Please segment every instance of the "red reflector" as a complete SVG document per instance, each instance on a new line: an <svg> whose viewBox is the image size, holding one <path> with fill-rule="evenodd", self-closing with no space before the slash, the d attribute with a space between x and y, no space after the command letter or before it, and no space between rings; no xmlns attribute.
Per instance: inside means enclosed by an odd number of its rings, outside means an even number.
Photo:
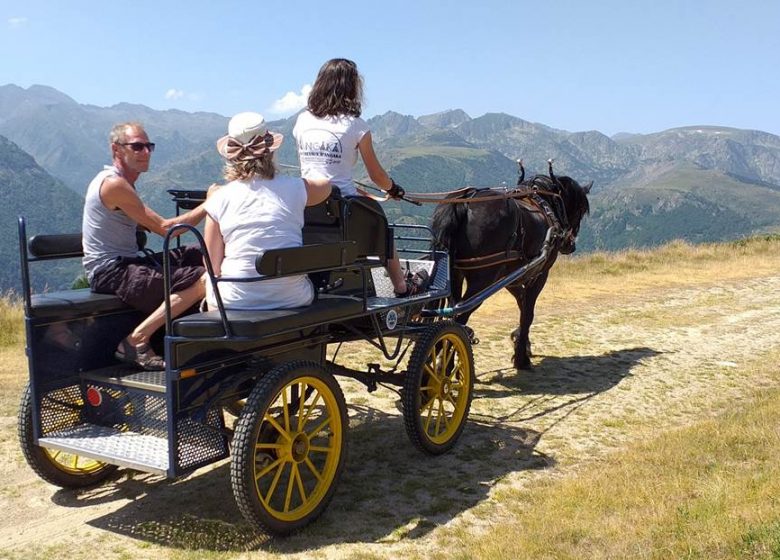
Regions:
<svg viewBox="0 0 780 560"><path fill-rule="evenodd" d="M89 404L95 407L100 406L103 400L101 392L97 389L93 387L89 387L86 394Z"/></svg>

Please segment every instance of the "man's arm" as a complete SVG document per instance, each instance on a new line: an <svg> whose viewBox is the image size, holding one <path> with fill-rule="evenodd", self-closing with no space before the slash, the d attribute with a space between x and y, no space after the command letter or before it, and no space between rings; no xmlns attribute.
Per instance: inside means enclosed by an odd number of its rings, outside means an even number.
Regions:
<svg viewBox="0 0 780 560"><path fill-rule="evenodd" d="M205 210L202 204L182 215L168 219L163 218L153 210L143 203L134 189L127 180L121 177L111 177L106 179L101 186L100 193L101 200L106 207L113 210L117 209L121 210L140 225L150 231L162 236L166 235L169 228L178 223L185 223L195 226L205 217Z"/></svg>

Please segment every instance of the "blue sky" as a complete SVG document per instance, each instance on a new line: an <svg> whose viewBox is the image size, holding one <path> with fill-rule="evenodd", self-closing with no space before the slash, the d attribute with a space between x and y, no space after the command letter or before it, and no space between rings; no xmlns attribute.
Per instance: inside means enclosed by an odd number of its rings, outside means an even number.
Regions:
<svg viewBox="0 0 780 560"><path fill-rule="evenodd" d="M684 125L720 125L780 132L780 0L671 0L533 1L518 0L357 2L352 0L263 2L224 0L25 1L0 1L0 84L51 85L82 103L105 106L125 101L162 109L215 112L227 116L246 110L260 111L270 120L291 114L304 103L306 86L312 83L321 64L332 56L355 59L366 81L366 118L391 110L417 116L460 107L473 117L489 112L502 112L565 130L599 130L610 135L621 131L647 133Z"/></svg>

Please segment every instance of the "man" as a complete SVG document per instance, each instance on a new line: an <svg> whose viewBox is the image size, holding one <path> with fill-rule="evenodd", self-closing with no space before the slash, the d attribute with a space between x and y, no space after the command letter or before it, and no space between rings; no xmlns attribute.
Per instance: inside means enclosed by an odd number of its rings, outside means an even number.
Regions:
<svg viewBox="0 0 780 560"><path fill-rule="evenodd" d="M86 193L82 227L84 257L83 262L91 289L96 292L117 294L126 303L149 314L118 346L115 355L121 361L139 366L147 370L160 370L165 368L164 360L151 349L149 343L151 335L165 323L163 278L160 259L137 255L136 232L140 227L163 236L175 223L198 224L205 216L203 205L175 218L165 219L144 204L136 193L135 184L140 174L147 171L155 144L151 143L142 125L136 122L127 122L114 125L109 137L113 164L104 168L91 182ZM185 247L171 251L171 311L173 316L177 316L201 300L205 294L203 258L199 249Z"/></svg>

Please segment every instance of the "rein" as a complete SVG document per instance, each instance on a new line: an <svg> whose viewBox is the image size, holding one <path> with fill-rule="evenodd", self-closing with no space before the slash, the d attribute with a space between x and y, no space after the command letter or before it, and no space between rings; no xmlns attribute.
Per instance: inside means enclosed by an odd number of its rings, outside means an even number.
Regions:
<svg viewBox="0 0 780 560"><path fill-rule="evenodd" d="M507 199L530 198L534 195L545 195L560 198L562 198L559 193L542 188L534 187L519 189L507 189L501 190L493 188L487 189L477 189L473 187L467 187L452 191L445 192L425 193L406 193L406 198L419 203L440 204L444 203L449 204L456 204L463 203L467 204L491 201L501 199ZM495 193L484 197L474 198L475 193L487 191Z"/></svg>

